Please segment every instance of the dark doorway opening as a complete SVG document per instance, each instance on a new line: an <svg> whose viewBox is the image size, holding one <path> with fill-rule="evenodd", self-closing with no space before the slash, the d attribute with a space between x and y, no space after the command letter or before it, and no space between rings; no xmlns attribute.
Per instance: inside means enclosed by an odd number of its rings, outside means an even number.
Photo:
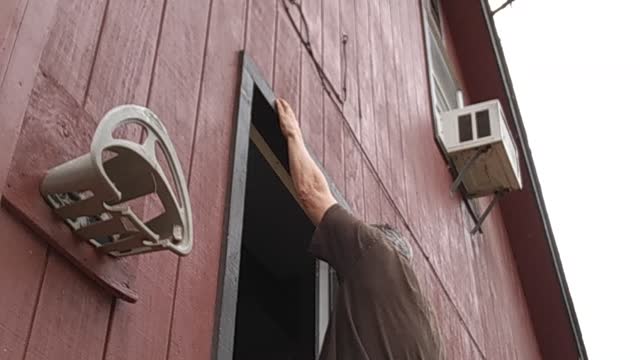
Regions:
<svg viewBox="0 0 640 360"><path fill-rule="evenodd" d="M313 359L315 348L315 280L316 266L315 261L305 250L314 228L294 199L252 142L249 153L245 207L235 328L234 359Z"/></svg>
<svg viewBox="0 0 640 360"><path fill-rule="evenodd" d="M315 227L311 223L297 202L289 174L287 144L280 131L275 108L275 96L255 65L246 55L242 53L242 72L238 103L235 140L232 151L232 164L226 223L226 235L220 266L217 331L213 346L215 359L314 359L318 353L329 321L331 285L331 273L327 264L312 257L307 250ZM334 194L344 204L342 198L337 190Z"/></svg>
<svg viewBox="0 0 640 360"><path fill-rule="evenodd" d="M234 341L234 360L263 359L313 359L315 355L316 326L315 322L316 274L316 260L306 251L314 228L292 194L291 185L287 179L288 165L285 142L280 133L275 112L260 92L254 89L251 113L252 126L248 154L240 267Z"/></svg>

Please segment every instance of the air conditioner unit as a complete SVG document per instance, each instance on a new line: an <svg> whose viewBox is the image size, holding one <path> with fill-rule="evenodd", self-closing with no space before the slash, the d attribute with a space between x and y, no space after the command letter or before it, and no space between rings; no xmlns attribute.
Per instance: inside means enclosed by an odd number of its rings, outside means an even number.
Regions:
<svg viewBox="0 0 640 360"><path fill-rule="evenodd" d="M438 135L460 176L458 181L462 181L469 197L478 197L501 192L522 189L522 184L518 152L508 127L499 101L494 99L489 101L442 113L438 121Z"/></svg>

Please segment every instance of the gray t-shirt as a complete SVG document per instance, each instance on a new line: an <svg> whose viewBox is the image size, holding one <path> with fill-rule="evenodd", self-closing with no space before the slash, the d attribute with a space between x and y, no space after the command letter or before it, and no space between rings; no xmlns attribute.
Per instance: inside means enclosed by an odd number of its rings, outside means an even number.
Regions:
<svg viewBox="0 0 640 360"><path fill-rule="evenodd" d="M357 219L341 206L336 204L326 211L314 234L310 247L311 254L328 262L338 273L340 285L331 319L321 352L320 360L338 360L415 359L433 360L438 359L438 347L430 321L431 317L419 287L416 275L405 253L388 240L384 232Z"/></svg>

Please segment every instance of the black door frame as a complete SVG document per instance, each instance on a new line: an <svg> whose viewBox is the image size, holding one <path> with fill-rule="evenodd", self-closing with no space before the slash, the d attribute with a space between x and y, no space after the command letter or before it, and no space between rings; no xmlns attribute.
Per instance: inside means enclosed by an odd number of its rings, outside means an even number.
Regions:
<svg viewBox="0 0 640 360"><path fill-rule="evenodd" d="M275 111L275 95L255 64L244 51L240 53L242 66L236 117L235 137L232 146L230 175L225 222L226 234L222 247L219 269L216 318L213 322L218 326L213 341L212 358L220 360L233 359L236 308L239 278L242 238L242 233L247 175L249 145L252 137L251 133L256 131L251 122L252 104L255 90L260 92ZM320 340L324 335L323 330L328 323L329 313L330 292L329 288L331 283L329 267L326 263L318 261L316 273L316 288L325 294L316 295L316 322L317 326L316 343L316 354L321 346ZM339 203L349 209L346 201L314 154L309 152L325 175L333 193ZM283 177L289 175L276 171L285 184Z"/></svg>

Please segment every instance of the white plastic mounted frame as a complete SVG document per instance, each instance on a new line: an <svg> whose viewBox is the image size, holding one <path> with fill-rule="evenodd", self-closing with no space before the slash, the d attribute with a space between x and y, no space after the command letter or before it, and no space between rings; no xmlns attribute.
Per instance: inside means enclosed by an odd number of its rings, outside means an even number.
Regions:
<svg viewBox="0 0 640 360"><path fill-rule="evenodd" d="M187 185L176 152L165 128L155 114L145 107L134 105L123 105L110 110L100 122L93 137L90 152L49 170L41 185L41 194L58 215L66 221L77 235L88 241L102 251L114 256L125 256L160 250L169 250L179 255L186 255L191 251L193 243L192 216ZM145 223L140 216L136 215L127 202L153 193L157 194L164 208L164 212ZM114 137L114 130L133 122L143 128L146 136L141 143ZM170 174L165 174L156 156L156 145L164 153ZM172 188L167 175L171 176L176 189Z"/></svg>

